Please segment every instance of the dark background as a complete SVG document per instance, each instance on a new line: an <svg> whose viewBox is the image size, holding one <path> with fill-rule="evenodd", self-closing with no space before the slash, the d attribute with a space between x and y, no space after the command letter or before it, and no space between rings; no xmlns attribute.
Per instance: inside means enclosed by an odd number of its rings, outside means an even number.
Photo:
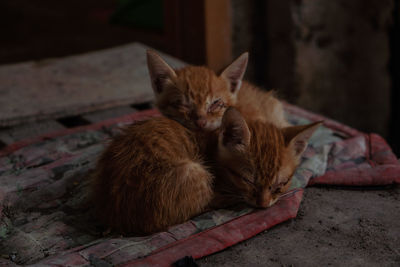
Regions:
<svg viewBox="0 0 400 267"><path fill-rule="evenodd" d="M245 51L250 51L250 63L246 78L265 88L276 88L281 96L288 101L335 119L367 132L376 132L388 139L398 156L400 152L400 110L397 106L400 99L399 16L400 0L334 0L330 1L320 0L277 0L259 1L229 0L232 27L230 48L233 58ZM205 38L196 40L202 21L200 16L181 27L176 17L191 17L204 13L202 6L206 1L120 0L70 0L66 1L42 0L1 0L0 5L0 65L52 57L60 57L114 46L138 40L195 64L208 64L202 47L193 48L185 39L190 39L193 45L202 44ZM166 31L166 25L176 25L189 37L171 39L159 37Z"/></svg>

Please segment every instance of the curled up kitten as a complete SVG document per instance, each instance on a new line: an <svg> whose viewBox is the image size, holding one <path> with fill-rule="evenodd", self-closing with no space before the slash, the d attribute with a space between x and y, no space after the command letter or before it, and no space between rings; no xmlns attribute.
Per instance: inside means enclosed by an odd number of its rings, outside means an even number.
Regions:
<svg viewBox="0 0 400 267"><path fill-rule="evenodd" d="M293 173L299 162L300 157L307 145L307 141L320 123L316 123L304 126L294 126L281 129L270 123L259 121L245 121L240 112L228 107L223 116L220 129L206 137L184 127L175 121L164 117L154 118L133 124L125 129L119 136L115 137L99 159L94 176L93 191L93 200L98 216L104 224L116 231L127 234L146 234L165 230L170 226L181 223L211 208L225 207L239 202L243 202L255 207L267 207L273 204L288 187Z"/></svg>
<svg viewBox="0 0 400 267"><path fill-rule="evenodd" d="M252 206L264 208L271 206L289 189L294 173L308 144L309 139L322 122L317 122L306 125L280 128L271 123L258 120L251 121L247 120L234 108L228 108L223 117L218 136L218 148L213 156L215 164L213 168L217 177L214 181L214 199L212 204L217 207L221 204L234 204L240 202L244 202Z"/></svg>
<svg viewBox="0 0 400 267"><path fill-rule="evenodd" d="M152 87L155 94L156 105L163 115L177 121L189 129L205 131L212 131L219 128L223 114L228 107L232 106L237 108L246 119L255 120L259 120L271 123L279 127L284 127L289 125L284 116L283 107L282 103L277 99L272 91L266 92L247 82L242 80L247 67L248 57L248 53L244 53L223 70L219 75L207 67L189 65L183 68L174 70L154 51L148 49L147 54L147 62L151 80Z"/></svg>
<svg viewBox="0 0 400 267"><path fill-rule="evenodd" d="M159 117L136 123L124 129L122 133L113 139L98 161L94 177L93 190L93 200L98 217L106 225L115 231L127 234L147 234L164 230L168 227L183 222L200 213L206 208L213 196L212 186L213 176L204 165L200 153L200 147L195 135L177 122L164 117Z"/></svg>

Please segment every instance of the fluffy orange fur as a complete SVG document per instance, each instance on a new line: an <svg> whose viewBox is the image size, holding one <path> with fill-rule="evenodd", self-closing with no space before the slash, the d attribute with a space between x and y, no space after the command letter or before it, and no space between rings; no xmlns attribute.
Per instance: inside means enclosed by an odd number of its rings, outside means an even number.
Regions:
<svg viewBox="0 0 400 267"><path fill-rule="evenodd" d="M227 81L220 79L208 68L196 66L189 66L175 71L176 75L170 77L164 85L162 91L158 95L156 103L159 110L166 116L177 121L186 127L193 130L203 130L212 131L218 128L222 117L226 107L234 105L236 101L233 95L229 93Z"/></svg>
<svg viewBox="0 0 400 267"><path fill-rule="evenodd" d="M155 118L147 121L139 122L125 129L123 133L114 138L99 160L94 178L93 199L100 219L107 225L117 231L125 233L146 234L163 230L172 225L186 221L191 217L202 212L212 198L212 176L203 165L198 146L195 136L177 122L164 118Z"/></svg>
<svg viewBox="0 0 400 267"><path fill-rule="evenodd" d="M247 54L244 54L231 64L219 75L204 67L190 66L175 71L154 52L149 51L147 56L151 81L156 98L156 105L167 118L156 118L137 123L125 129L122 134L114 138L99 160L94 178L93 197L99 216L105 224L118 231L125 233L146 234L164 230L175 224L181 223L211 207L223 207L240 202L244 202L255 207L270 207L288 189L294 172L307 145L307 141L318 126L318 123L304 126L289 126L284 117L282 103L270 92L264 92L242 80L247 63Z"/></svg>
<svg viewBox="0 0 400 267"><path fill-rule="evenodd" d="M307 145L307 141L320 124L319 122L308 125L279 128L271 123L258 120L246 122L239 112L230 107L225 113L219 133L218 149L215 158L215 166L217 177L215 181L216 203L234 203L239 201L244 202L256 207L268 207L275 203L282 194L286 192L290 185L293 174Z"/></svg>
<svg viewBox="0 0 400 267"><path fill-rule="evenodd" d="M285 118L282 103L277 99L272 91L266 92L247 82L241 82L246 69L248 57L246 52L233 62L219 75L213 71L205 67L195 66L188 66L174 71L159 55L152 51L148 51L147 54L149 71L156 100L156 105L164 115L179 122L186 127L192 129L206 131L212 131L219 128L224 111L230 106L234 106L242 113L245 118L252 120L259 120L271 123L279 127L285 127L289 125Z"/></svg>
<svg viewBox="0 0 400 267"><path fill-rule="evenodd" d="M166 116L177 121L189 129L208 132L220 128L223 115L227 108L232 106L237 108L247 121L252 122L264 123L268 129L279 128L274 131L290 126L285 117L282 102L277 99L272 91L266 92L247 82L242 80L246 69L248 58L248 53L243 54L228 66L218 75L213 71L205 67L189 66L176 70L172 69L159 55L152 51L148 51L147 55L149 72L156 98L156 104L160 111ZM284 167L290 169L290 160L284 160L290 157L270 154L267 150L264 155L256 155L260 159L274 161L267 169L268 178L276 175L268 170L276 164L275 168ZM259 184L260 188L266 188L265 183ZM284 147L279 147L277 151L282 151ZM264 141L260 137L260 144ZM271 188L277 186L271 184Z"/></svg>
<svg viewBox="0 0 400 267"><path fill-rule="evenodd" d="M259 120L265 122L271 123L279 128L290 126L286 119L284 115L284 111L282 102L276 97L274 91L267 91L269 92L262 91L257 87L248 82L243 81L241 88L238 93L238 97L235 106L242 114L246 118L253 120Z"/></svg>
<svg viewBox="0 0 400 267"><path fill-rule="evenodd" d="M181 223L211 207L222 207L239 202L244 202L256 207L267 207L273 204L289 185L291 176L306 145L306 141L316 125L305 127L289 127L282 130L271 124L259 121L247 123L236 109L229 108L223 116L221 128L208 136L192 132L175 121L167 118L156 118L137 123L125 129L122 134L114 138L99 160L94 178L93 199L100 219L107 225L117 231L130 234L146 234L164 230L175 224ZM206 166L201 158L206 156L210 165Z"/></svg>

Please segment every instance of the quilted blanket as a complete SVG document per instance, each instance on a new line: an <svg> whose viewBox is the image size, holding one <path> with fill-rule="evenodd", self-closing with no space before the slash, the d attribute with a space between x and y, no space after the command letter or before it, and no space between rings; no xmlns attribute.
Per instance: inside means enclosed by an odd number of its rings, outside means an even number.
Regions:
<svg viewBox="0 0 400 267"><path fill-rule="evenodd" d="M168 266L176 260L188 255L198 258L218 251L249 238L266 229L296 216L304 188L309 185L321 184L357 186L382 185L400 183L400 166L395 156L383 138L375 134L366 134L336 122L287 104L286 109L288 119L294 124L304 124L318 120L325 120L324 126L319 128L313 136L294 177L291 188L276 204L267 209L253 209L245 206L216 210L202 214L185 223L171 227L168 231L140 237L126 237L103 233L99 224L91 215L91 206L88 198L90 185L89 176L95 165L97 158L110 138L118 132L121 126L159 114L156 110L147 110L96 124L56 132L14 144L0 151L0 264L12 266L18 264L47 266L77 266L100 263L124 266Z"/></svg>

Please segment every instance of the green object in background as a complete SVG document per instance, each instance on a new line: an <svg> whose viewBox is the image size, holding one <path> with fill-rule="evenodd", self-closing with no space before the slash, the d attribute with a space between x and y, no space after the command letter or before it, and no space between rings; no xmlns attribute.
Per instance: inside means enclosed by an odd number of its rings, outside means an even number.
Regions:
<svg viewBox="0 0 400 267"><path fill-rule="evenodd" d="M115 12L111 15L110 23L139 28L158 30L163 30L163 7L162 0L119 0Z"/></svg>

